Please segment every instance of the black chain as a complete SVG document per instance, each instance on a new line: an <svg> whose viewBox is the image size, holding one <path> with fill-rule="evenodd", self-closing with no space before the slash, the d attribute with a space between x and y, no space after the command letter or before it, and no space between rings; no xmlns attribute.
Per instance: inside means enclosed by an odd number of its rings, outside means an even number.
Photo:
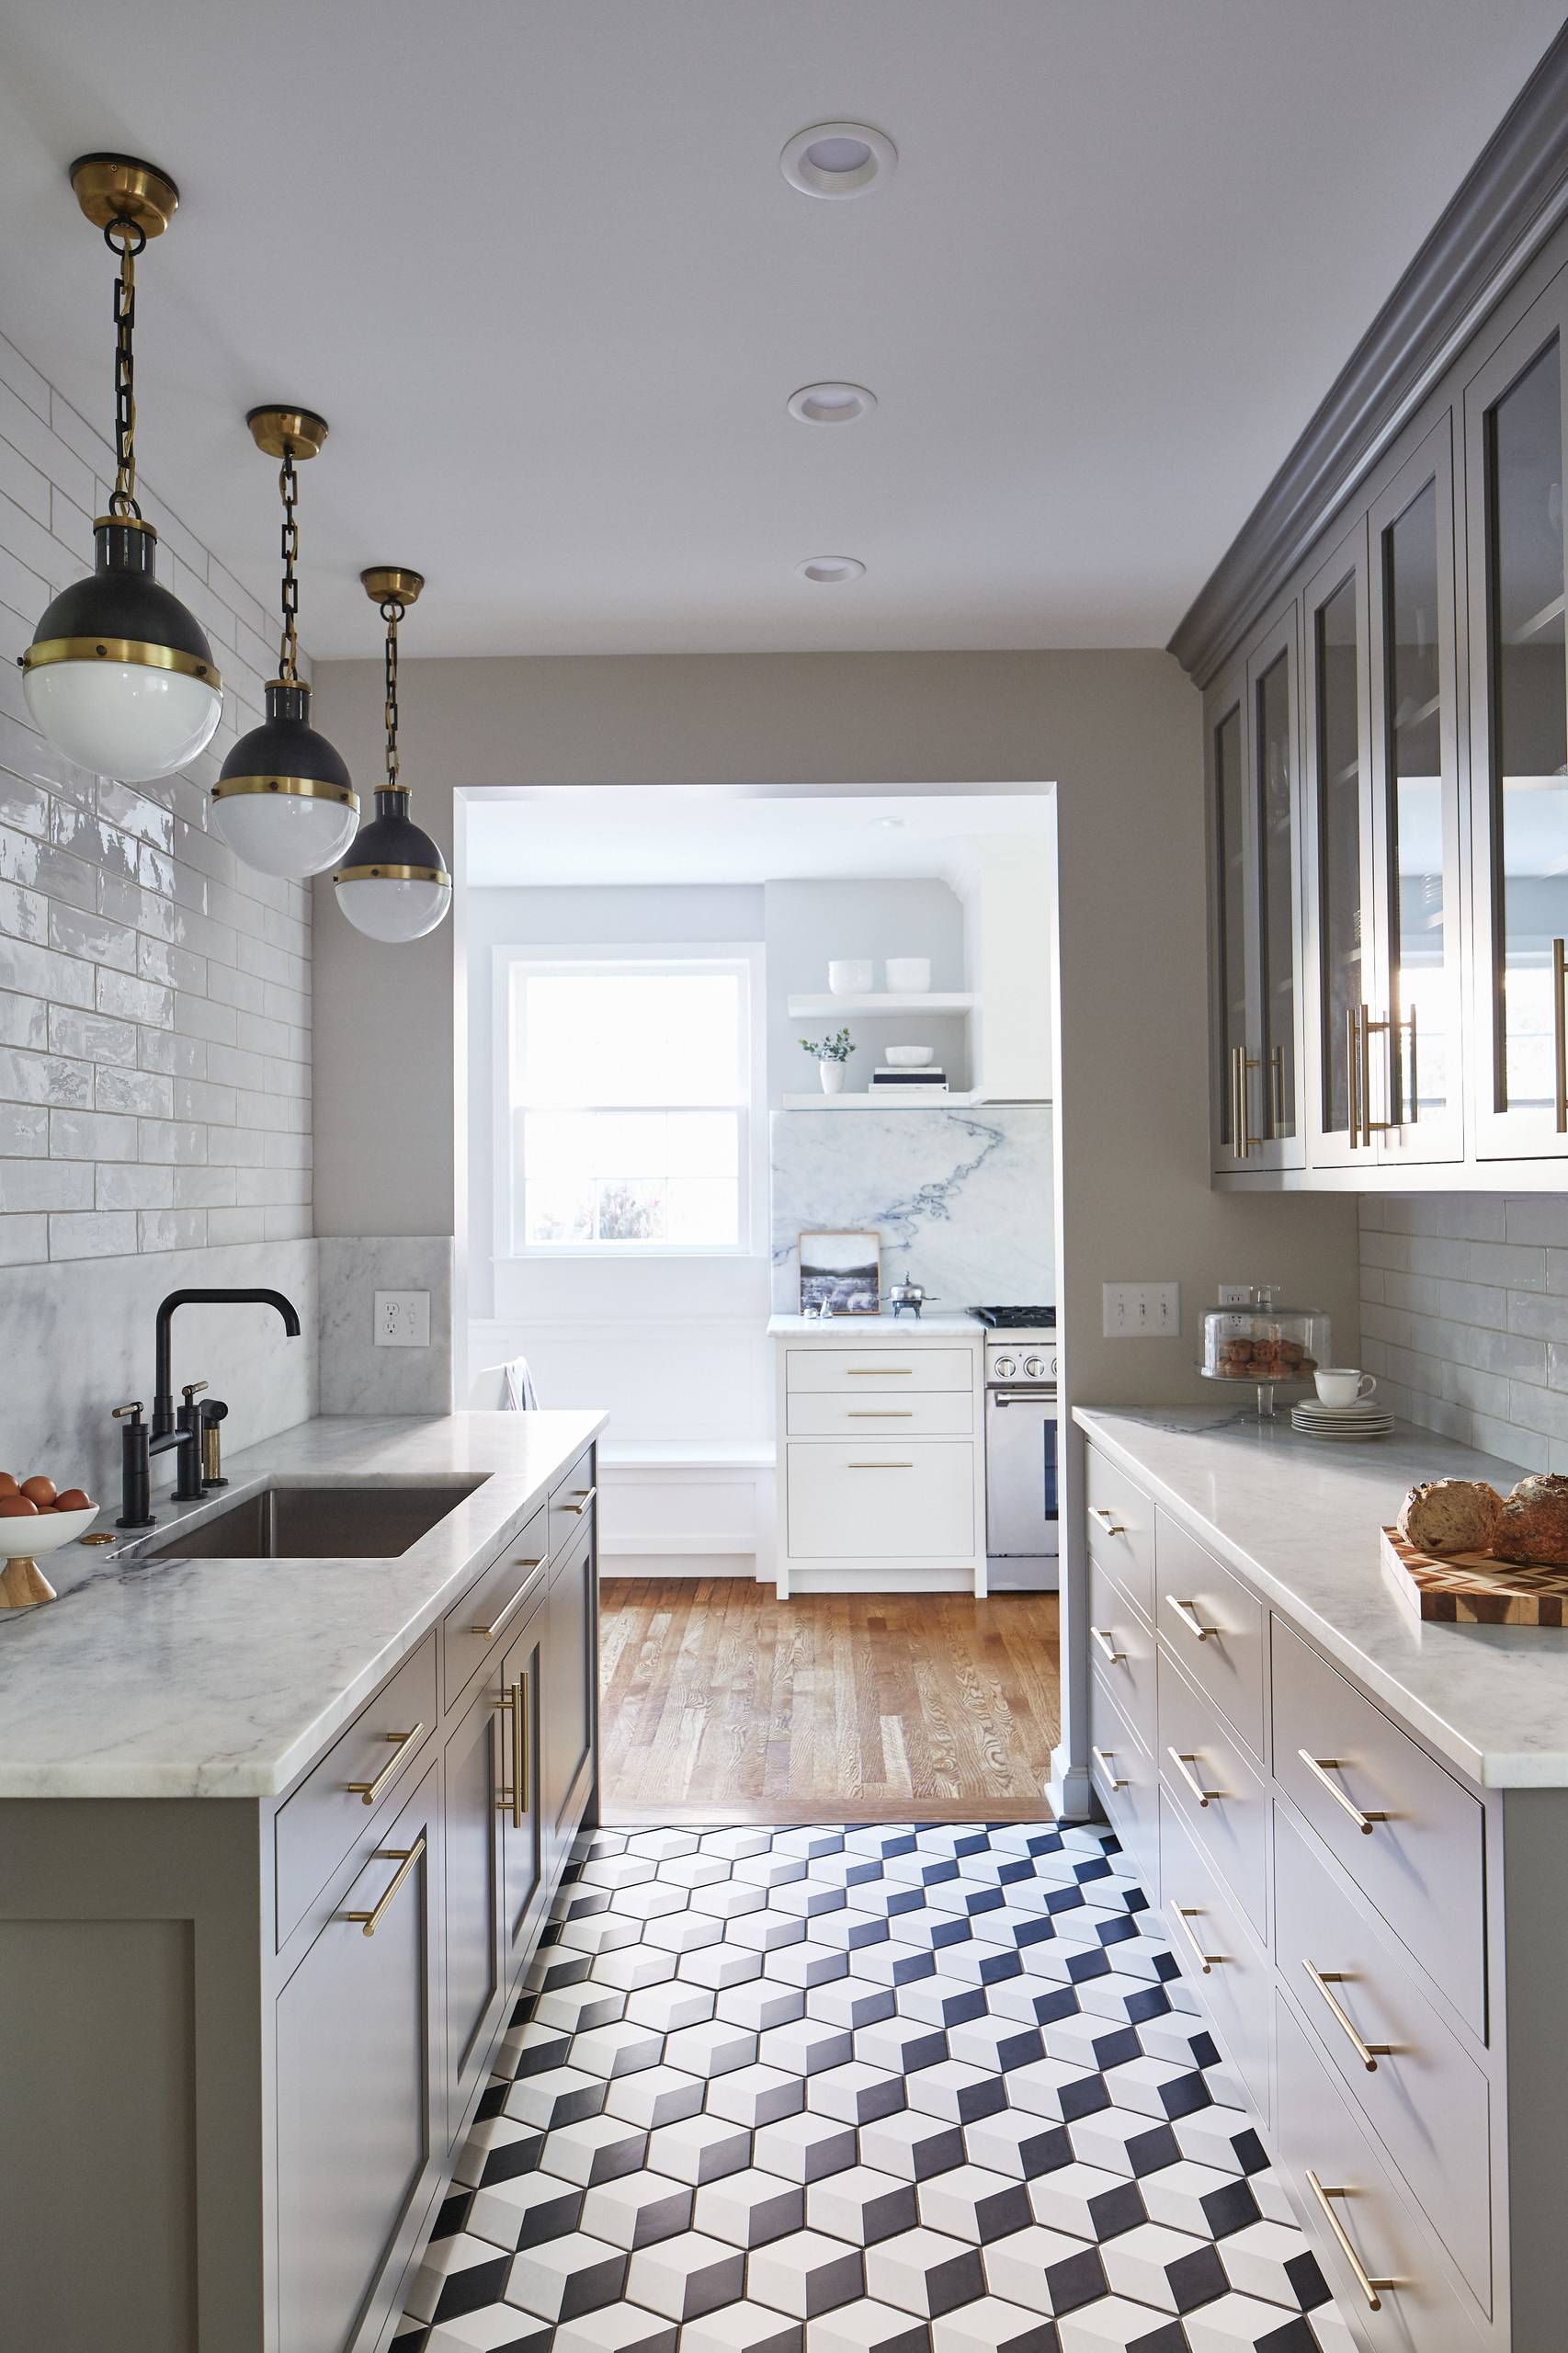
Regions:
<svg viewBox="0 0 1568 2353"><path fill-rule="evenodd" d="M283 567L280 597L282 621L279 662L281 680L288 685L297 683L297 637L299 529L296 512L298 484L291 443L285 444L278 483L284 510L279 541Z"/></svg>
<svg viewBox="0 0 1568 2353"><path fill-rule="evenodd" d="M387 627L385 657L386 789L400 790L398 743L398 627L405 609L402 602L393 597L382 602L380 609Z"/></svg>
<svg viewBox="0 0 1568 2353"><path fill-rule="evenodd" d="M109 501L109 513L116 517L141 519L141 509L135 495L135 411L133 334L135 320L135 258L145 247L146 234L137 223L122 216L108 223L104 232L106 244L119 256L119 265L113 290L112 313L116 329L115 381L115 440L117 465L116 483Z"/></svg>

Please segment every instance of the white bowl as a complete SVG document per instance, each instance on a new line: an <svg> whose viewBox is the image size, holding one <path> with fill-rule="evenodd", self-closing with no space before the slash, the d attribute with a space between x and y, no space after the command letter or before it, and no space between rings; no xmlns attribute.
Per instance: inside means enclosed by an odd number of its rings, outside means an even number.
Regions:
<svg viewBox="0 0 1568 2353"><path fill-rule="evenodd" d="M871 990L873 979L873 965L870 960L838 960L830 961L827 968L829 992L835 995L865 994Z"/></svg>
<svg viewBox="0 0 1568 2353"><path fill-rule="evenodd" d="M884 1059L889 1065L894 1067L920 1067L930 1063L934 1057L934 1048L927 1046L890 1046L884 1050Z"/></svg>
<svg viewBox="0 0 1568 2353"><path fill-rule="evenodd" d="M926 958L891 958L886 961L885 968L887 989L893 994L922 994L929 991L931 983L931 961Z"/></svg>
<svg viewBox="0 0 1568 2353"><path fill-rule="evenodd" d="M97 1505L88 1509L67 1513L52 1512L0 1518L0 1560L36 1558L56 1551L86 1531L99 1515Z"/></svg>

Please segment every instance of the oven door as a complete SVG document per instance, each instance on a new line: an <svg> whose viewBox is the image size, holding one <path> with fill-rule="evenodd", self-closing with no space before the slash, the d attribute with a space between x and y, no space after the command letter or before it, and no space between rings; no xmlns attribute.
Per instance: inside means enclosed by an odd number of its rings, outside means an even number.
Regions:
<svg viewBox="0 0 1568 2353"><path fill-rule="evenodd" d="M1059 1550L1058 1401L1055 1394L1037 1388L999 1386L987 1389L985 1402L987 1553L992 1558L1057 1556Z"/></svg>

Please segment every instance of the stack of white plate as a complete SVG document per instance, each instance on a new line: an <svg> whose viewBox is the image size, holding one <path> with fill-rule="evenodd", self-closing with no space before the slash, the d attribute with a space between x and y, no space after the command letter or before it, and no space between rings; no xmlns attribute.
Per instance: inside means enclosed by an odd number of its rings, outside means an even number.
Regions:
<svg viewBox="0 0 1568 2353"><path fill-rule="evenodd" d="M1292 1427L1311 1437L1343 1441L1369 1440L1387 1436L1393 1428L1393 1416L1373 1400L1364 1400L1344 1406L1331 1406L1313 1397L1302 1400L1291 1408Z"/></svg>

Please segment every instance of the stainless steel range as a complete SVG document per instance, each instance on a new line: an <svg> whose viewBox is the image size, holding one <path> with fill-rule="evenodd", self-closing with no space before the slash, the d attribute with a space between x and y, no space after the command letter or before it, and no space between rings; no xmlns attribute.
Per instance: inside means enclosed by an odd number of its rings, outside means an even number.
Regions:
<svg viewBox="0 0 1568 2353"><path fill-rule="evenodd" d="M986 1516L989 1581L993 1589L1056 1590L1059 1585L1059 1491L1057 1339L1054 1306L979 1306L971 1312L988 1327L984 1342Z"/></svg>

